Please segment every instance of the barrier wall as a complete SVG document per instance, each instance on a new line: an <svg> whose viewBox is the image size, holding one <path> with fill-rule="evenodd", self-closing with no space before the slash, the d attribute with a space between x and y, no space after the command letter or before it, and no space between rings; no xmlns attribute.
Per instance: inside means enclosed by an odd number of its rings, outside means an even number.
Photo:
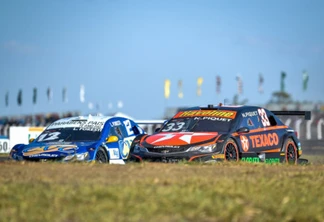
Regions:
<svg viewBox="0 0 324 222"><path fill-rule="evenodd" d="M10 142L10 148L7 152L9 153L13 146L17 144L28 144L30 138L35 138L42 133L45 128L46 127L31 127L17 126L13 126L9 128Z"/></svg>
<svg viewBox="0 0 324 222"><path fill-rule="evenodd" d="M4 136L0 136L0 153L8 153L10 150L9 138Z"/></svg>

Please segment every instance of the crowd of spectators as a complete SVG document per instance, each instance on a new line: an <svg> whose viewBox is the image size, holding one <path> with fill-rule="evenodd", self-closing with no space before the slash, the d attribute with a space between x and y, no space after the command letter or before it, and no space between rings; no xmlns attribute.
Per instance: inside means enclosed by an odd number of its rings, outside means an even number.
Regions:
<svg viewBox="0 0 324 222"><path fill-rule="evenodd" d="M44 127L57 120L61 118L68 117L77 116L80 114L77 112L68 112L66 113L61 113L63 114L55 113L40 114L32 115L17 116L11 117L0 117L0 135L6 136L9 137L9 128L12 126L27 126L40 127Z"/></svg>

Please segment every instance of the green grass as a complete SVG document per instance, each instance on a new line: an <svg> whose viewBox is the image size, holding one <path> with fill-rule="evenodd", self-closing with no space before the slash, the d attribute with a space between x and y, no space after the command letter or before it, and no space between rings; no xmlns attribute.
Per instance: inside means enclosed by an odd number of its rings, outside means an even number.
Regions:
<svg viewBox="0 0 324 222"><path fill-rule="evenodd" d="M1 221L139 221L323 221L324 215L324 172L323 157L318 157L317 162L306 165L263 164L235 163L203 164L181 164L134 163L123 165L103 165L92 163L75 163L71 164L51 163L31 163L6 161L0 163L0 209Z"/></svg>

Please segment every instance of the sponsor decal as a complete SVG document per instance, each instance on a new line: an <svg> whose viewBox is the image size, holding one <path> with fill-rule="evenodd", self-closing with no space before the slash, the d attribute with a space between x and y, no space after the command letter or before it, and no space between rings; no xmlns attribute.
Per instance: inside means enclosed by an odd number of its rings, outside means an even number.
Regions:
<svg viewBox="0 0 324 222"><path fill-rule="evenodd" d="M122 155L123 159L127 158L128 157L131 145L135 137L134 135L133 137L125 138L123 142L122 140Z"/></svg>
<svg viewBox="0 0 324 222"><path fill-rule="evenodd" d="M178 113L173 117L175 118L194 117L201 116L201 117L205 116L214 117L220 117L225 118L234 119L236 115L236 111L220 110L192 110L188 111L183 111Z"/></svg>
<svg viewBox="0 0 324 222"><path fill-rule="evenodd" d="M180 146L169 146L164 145L160 146L154 146L154 148L180 148Z"/></svg>
<svg viewBox="0 0 324 222"><path fill-rule="evenodd" d="M212 159L224 159L224 154L213 154L212 157Z"/></svg>
<svg viewBox="0 0 324 222"><path fill-rule="evenodd" d="M253 121L249 118L247 121L248 126L254 126Z"/></svg>
<svg viewBox="0 0 324 222"><path fill-rule="evenodd" d="M118 148L111 148L113 149L109 149L109 153L110 159L119 159L119 152Z"/></svg>
<svg viewBox="0 0 324 222"><path fill-rule="evenodd" d="M273 163L280 163L280 159L278 158L269 158L264 160L266 161L264 162L272 164Z"/></svg>
<svg viewBox="0 0 324 222"><path fill-rule="evenodd" d="M257 157L243 157L241 160L241 161L246 162L253 163L257 163L261 162L259 158ZM269 164L276 163L280 163L280 159L278 158L268 158L263 162L267 163L271 163Z"/></svg>
<svg viewBox="0 0 324 222"><path fill-rule="evenodd" d="M156 144L157 146L162 145L160 146L164 145L169 147L169 145L183 145L200 142L214 138L217 134L217 133L168 133L166 134L162 134L152 135L146 139L147 142L152 144Z"/></svg>
<svg viewBox="0 0 324 222"><path fill-rule="evenodd" d="M65 146L55 145L54 145L46 147L46 146L32 148L27 150L23 152L23 156L29 156L34 157L43 155L45 153L49 152L53 152L58 151L68 153L73 153L76 146L72 145Z"/></svg>
<svg viewBox="0 0 324 222"><path fill-rule="evenodd" d="M117 126L121 125L121 121L118 120L118 121L111 122L110 125L113 126Z"/></svg>
<svg viewBox="0 0 324 222"><path fill-rule="evenodd" d="M240 136L240 139L243 151L246 152L249 150L249 141L247 137L245 136Z"/></svg>
<svg viewBox="0 0 324 222"><path fill-rule="evenodd" d="M260 159L257 157L243 157L242 156L241 161L246 162L252 163L256 163L260 162Z"/></svg>
<svg viewBox="0 0 324 222"><path fill-rule="evenodd" d="M41 153L43 154L37 154L31 155L28 157L58 157L58 154L53 154Z"/></svg>
<svg viewBox="0 0 324 222"><path fill-rule="evenodd" d="M79 130L90 131L96 131L100 132L102 130L104 123L105 122L95 121L89 121L84 124L85 125L80 126Z"/></svg>
<svg viewBox="0 0 324 222"><path fill-rule="evenodd" d="M256 111L250 111L252 112L248 112L242 113L242 117L251 117L259 115L258 114L258 112Z"/></svg>
<svg viewBox="0 0 324 222"><path fill-rule="evenodd" d="M219 121L226 121L228 122L232 120L232 119L217 117L195 117L194 120L204 120Z"/></svg>
<svg viewBox="0 0 324 222"><path fill-rule="evenodd" d="M94 131L101 131L104 125L105 121L93 121L75 120L71 120L69 121L58 121L51 124L47 129L61 128L65 127L69 127L74 128L74 130Z"/></svg>
<svg viewBox="0 0 324 222"><path fill-rule="evenodd" d="M262 134L250 136L250 138L252 142L252 147L255 148L265 147L270 146L274 146L279 144L279 139L277 134L275 133L268 133L266 134Z"/></svg>

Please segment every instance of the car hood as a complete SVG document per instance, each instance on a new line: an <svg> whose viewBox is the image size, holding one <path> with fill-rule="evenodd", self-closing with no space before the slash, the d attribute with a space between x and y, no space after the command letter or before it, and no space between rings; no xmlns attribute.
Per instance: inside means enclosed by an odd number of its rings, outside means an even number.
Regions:
<svg viewBox="0 0 324 222"><path fill-rule="evenodd" d="M160 133L154 134L145 138L145 140L141 143L146 147L158 148L163 147L178 147L191 145L202 144L208 142L210 142L215 139L220 134L216 132L180 132L178 133Z"/></svg>
<svg viewBox="0 0 324 222"><path fill-rule="evenodd" d="M69 144L63 143L42 143L30 144L26 146L22 149L22 156L26 157L27 158L50 158L65 157L65 156L77 153L85 152L86 151L86 147L91 147L95 145L93 142L89 143L90 142L84 142L82 143L74 143L76 144L70 143Z"/></svg>

